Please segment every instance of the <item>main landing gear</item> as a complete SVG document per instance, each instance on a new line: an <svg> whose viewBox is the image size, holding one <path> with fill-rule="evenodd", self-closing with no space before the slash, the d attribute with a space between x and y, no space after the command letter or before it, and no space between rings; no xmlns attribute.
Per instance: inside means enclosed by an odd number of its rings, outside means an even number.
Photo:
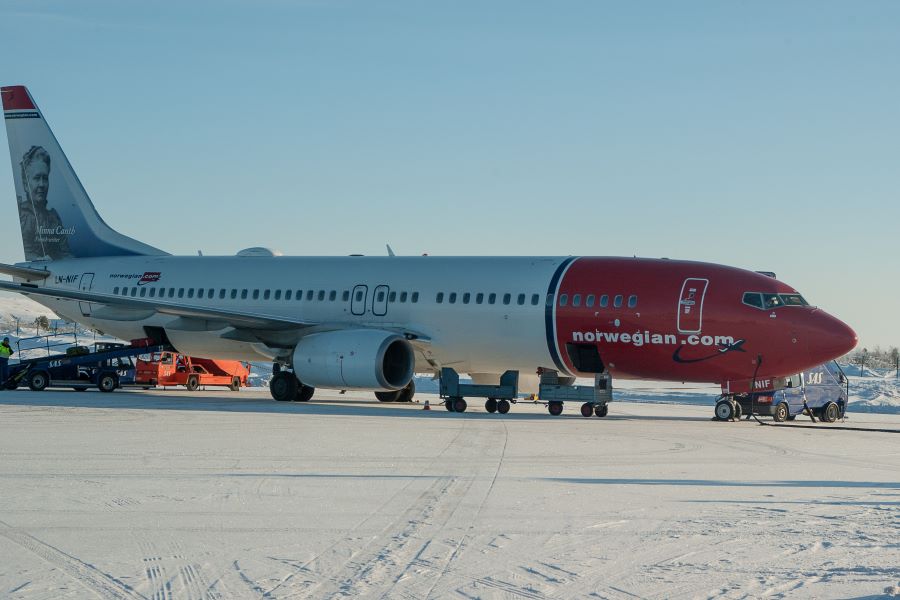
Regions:
<svg viewBox="0 0 900 600"><path fill-rule="evenodd" d="M381 402L412 402L416 390L414 381L411 380L407 386L399 390L382 392L375 392L376 398Z"/></svg>
<svg viewBox="0 0 900 600"><path fill-rule="evenodd" d="M271 396L277 401L289 401L308 402L313 396L316 388L302 384L293 372L283 370L279 370L273 376L269 384Z"/></svg>

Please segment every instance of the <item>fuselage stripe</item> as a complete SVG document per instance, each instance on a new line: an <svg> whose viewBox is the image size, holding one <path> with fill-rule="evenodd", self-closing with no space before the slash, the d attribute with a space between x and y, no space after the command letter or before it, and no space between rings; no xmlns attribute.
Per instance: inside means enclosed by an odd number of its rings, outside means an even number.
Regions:
<svg viewBox="0 0 900 600"><path fill-rule="evenodd" d="M558 289L563 276L570 266L578 257L569 257L562 261L552 276L548 289L547 296L552 299L548 303L545 298L545 325L548 350L559 372L564 373L569 373L560 355L557 343L555 312L557 302L556 299Z"/></svg>

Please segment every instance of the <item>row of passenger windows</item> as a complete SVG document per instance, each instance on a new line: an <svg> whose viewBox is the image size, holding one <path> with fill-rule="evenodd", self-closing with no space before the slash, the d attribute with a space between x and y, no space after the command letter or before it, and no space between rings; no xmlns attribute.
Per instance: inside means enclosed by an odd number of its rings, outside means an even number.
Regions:
<svg viewBox="0 0 900 600"><path fill-rule="evenodd" d="M805 306L809 304L800 294L782 294L751 292L744 293L742 302L749 306L764 310L774 309L783 306Z"/></svg>
<svg viewBox="0 0 900 600"><path fill-rule="evenodd" d="M571 298L571 307L581 307L584 299L584 306L588 308L594 307L595 305L601 308L607 308L610 304L610 296L605 294L599 296L599 298L593 294L589 294L583 297L582 294L574 294ZM624 295L614 295L611 305L615 308L622 308L624 301ZM628 308L636 308L638 300L637 295L629 295L627 302ZM568 294L561 294L559 298L559 303L560 307L567 306L569 299Z"/></svg>
<svg viewBox="0 0 900 600"><path fill-rule="evenodd" d="M338 290L283 290L237 289L195 288L115 287L112 294L133 297L165 298L232 299L276 300L313 301L336 301L338 297ZM419 292L399 292L393 291L388 294L388 302L415 303L419 302ZM350 300L351 291L345 290L339 293L341 300L346 302ZM365 297L365 292L359 289L356 293L356 300L362 302ZM377 295L377 302L384 302L386 292L380 290Z"/></svg>
<svg viewBox="0 0 900 600"><path fill-rule="evenodd" d="M452 304L459 302L466 304L472 303L493 305L497 303L499 298L504 305L512 304L513 294L509 293L502 294L502 298L496 293L474 293L466 292L462 293L452 292L445 294L445 292L438 292L435 299L436 303L440 304L444 302L446 297L447 303ZM526 304L527 298L527 294L521 293L516 295L516 304L521 306ZM531 305L538 305L540 301L540 294L532 294L530 301Z"/></svg>
<svg viewBox="0 0 900 600"><path fill-rule="evenodd" d="M113 294L132 297L206 299L237 299L301 301L337 301L338 290L293 290L202 288L129 287L113 288ZM461 304L497 304L510 305L513 301L514 294L438 292L435 298L436 303ZM376 288L375 302L380 303L384 302L419 303L419 292L391 291ZM610 305L610 295L599 295L599 303L594 293L584 297L584 306L589 307L598 306L604 309ZM520 293L515 295L515 303L521 307L528 302L535 307L540 303L540 295ZM367 294L366 290L356 289L354 295L354 302L364 302ZM582 304L582 294L574 294L571 298L571 306L579 308ZM615 295L612 304L616 308L622 307L625 296ZM562 293L559 297L559 305L563 307L569 305L569 296ZM345 302L350 301L351 291L345 290L340 293L340 299ZM634 308L637 304L637 295L631 295L628 299L628 308ZM553 302L553 294L548 294L547 305L551 306Z"/></svg>

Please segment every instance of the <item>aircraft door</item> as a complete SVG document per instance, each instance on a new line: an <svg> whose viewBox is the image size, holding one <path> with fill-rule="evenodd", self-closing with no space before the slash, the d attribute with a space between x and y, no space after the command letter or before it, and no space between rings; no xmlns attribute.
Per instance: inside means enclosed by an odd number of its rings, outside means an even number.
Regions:
<svg viewBox="0 0 900 600"><path fill-rule="evenodd" d="M85 273L80 277L79 291L90 291L91 289L94 276L94 273ZM79 302L80 309L83 316L91 316L91 304L88 302Z"/></svg>
<svg viewBox="0 0 900 600"><path fill-rule="evenodd" d="M699 333L702 328L702 316L703 304L708 284L708 279L689 278L684 281L681 291L678 306L677 326L679 333Z"/></svg>
<svg viewBox="0 0 900 600"><path fill-rule="evenodd" d="M351 300L351 313L358 316L363 315L366 310L368 286L364 285L356 285L353 290Z"/></svg>
<svg viewBox="0 0 900 600"><path fill-rule="evenodd" d="M385 316L387 311L389 288L387 285L379 285L374 289L372 303L372 311L375 316Z"/></svg>

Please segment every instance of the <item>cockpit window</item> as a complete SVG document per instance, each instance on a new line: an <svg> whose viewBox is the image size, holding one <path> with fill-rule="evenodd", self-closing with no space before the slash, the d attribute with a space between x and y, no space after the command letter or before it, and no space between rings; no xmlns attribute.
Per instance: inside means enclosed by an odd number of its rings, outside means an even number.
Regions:
<svg viewBox="0 0 900 600"><path fill-rule="evenodd" d="M762 298L760 293L752 292L746 292L743 296L743 303L753 307L762 309L763 305Z"/></svg>
<svg viewBox="0 0 900 600"><path fill-rule="evenodd" d="M762 294L763 298L764 306L767 309L777 308L783 305L782 301L777 294Z"/></svg>
<svg viewBox="0 0 900 600"><path fill-rule="evenodd" d="M801 295L797 294L779 294L780 298L785 306L805 306L809 304Z"/></svg>

